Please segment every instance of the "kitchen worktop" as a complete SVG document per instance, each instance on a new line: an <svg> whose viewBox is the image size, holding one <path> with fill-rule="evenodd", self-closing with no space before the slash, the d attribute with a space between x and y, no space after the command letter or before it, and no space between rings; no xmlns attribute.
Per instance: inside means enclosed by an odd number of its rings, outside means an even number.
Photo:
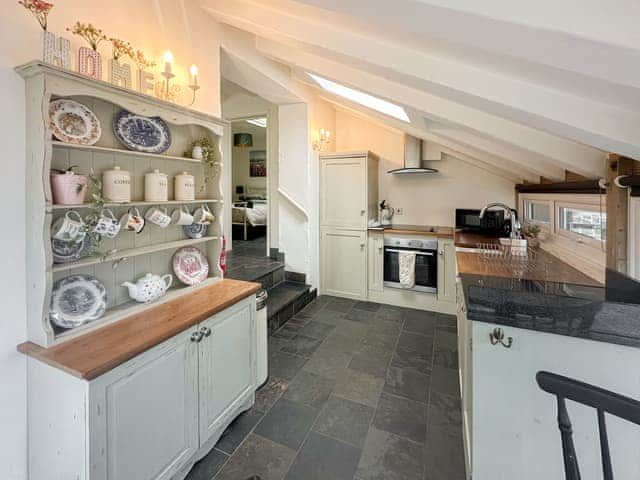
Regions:
<svg viewBox="0 0 640 480"><path fill-rule="evenodd" d="M260 284L229 279L225 279L208 286L194 289L193 293L176 298L102 328L95 330L63 343L46 349L28 341L18 346L20 352L65 371L77 377L89 380L97 377L153 347L214 315L257 292L261 288Z"/></svg>
<svg viewBox="0 0 640 480"><path fill-rule="evenodd" d="M454 231L452 227L438 226L416 225L393 224L389 226L370 228L367 230L372 231L384 232L386 234L398 234L430 236L433 236L441 238L454 238Z"/></svg>

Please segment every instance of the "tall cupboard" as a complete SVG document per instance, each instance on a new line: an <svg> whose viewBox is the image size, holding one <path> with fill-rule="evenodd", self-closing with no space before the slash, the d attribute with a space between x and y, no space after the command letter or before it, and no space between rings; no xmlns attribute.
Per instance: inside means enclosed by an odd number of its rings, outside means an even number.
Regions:
<svg viewBox="0 0 640 480"><path fill-rule="evenodd" d="M320 231L321 293L359 300L367 299L367 226L369 219L377 218L378 186L378 157L367 151L326 154L320 157Z"/></svg>

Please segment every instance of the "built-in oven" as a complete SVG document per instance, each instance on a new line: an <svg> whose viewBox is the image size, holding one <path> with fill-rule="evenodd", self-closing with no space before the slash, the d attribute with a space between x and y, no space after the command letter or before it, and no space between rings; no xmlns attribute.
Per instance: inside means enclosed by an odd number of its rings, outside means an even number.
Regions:
<svg viewBox="0 0 640 480"><path fill-rule="evenodd" d="M403 288L400 283L400 262L399 257L402 252L408 252L415 253L415 285L411 290L422 292L437 293L437 240L429 238L411 237L410 238L384 235L384 286L394 288Z"/></svg>

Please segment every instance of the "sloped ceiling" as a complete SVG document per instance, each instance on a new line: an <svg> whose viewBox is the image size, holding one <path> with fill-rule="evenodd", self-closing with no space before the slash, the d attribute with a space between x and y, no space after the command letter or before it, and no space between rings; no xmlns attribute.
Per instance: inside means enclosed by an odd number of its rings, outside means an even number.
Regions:
<svg viewBox="0 0 640 480"><path fill-rule="evenodd" d="M396 128L464 150L503 169L507 164L523 178L539 175L561 180L565 168L589 177L602 176L606 151L640 158L640 34L631 18L640 18L640 3L627 0L606 3L599 0L540 0L531 4L501 0L393 0L272 0L265 2L249 0L202 0L203 8L219 22L249 33L259 54L288 67L297 80L316 87L305 72L311 72L405 106L412 124L390 121ZM345 103L328 95L329 100ZM363 107L346 105L359 111Z"/></svg>

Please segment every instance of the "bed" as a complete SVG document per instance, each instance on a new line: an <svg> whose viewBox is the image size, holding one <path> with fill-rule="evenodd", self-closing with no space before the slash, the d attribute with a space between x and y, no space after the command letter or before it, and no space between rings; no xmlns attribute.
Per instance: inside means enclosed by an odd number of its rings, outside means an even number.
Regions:
<svg viewBox="0 0 640 480"><path fill-rule="evenodd" d="M267 219L267 203L265 199L249 199L235 202L232 208L232 234L234 240L252 240L266 235Z"/></svg>

